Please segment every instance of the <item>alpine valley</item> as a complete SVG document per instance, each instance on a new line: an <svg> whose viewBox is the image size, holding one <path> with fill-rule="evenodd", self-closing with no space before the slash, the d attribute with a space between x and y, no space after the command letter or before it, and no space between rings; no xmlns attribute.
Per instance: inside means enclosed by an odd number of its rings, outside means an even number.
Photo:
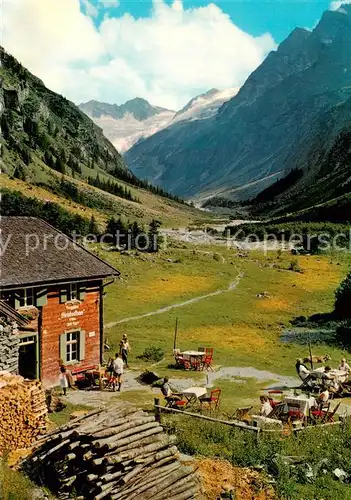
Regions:
<svg viewBox="0 0 351 500"><path fill-rule="evenodd" d="M203 202L212 198L239 201L253 199L271 214L282 214L288 211L309 210L326 205L328 211L335 203L350 207L348 195L351 185L350 167L351 121L351 5L345 4L335 11L326 11L313 31L297 28L264 61L249 77L237 94L210 116L201 120L179 121L135 144L125 155L129 168L140 177L149 179L166 189L181 196Z"/></svg>

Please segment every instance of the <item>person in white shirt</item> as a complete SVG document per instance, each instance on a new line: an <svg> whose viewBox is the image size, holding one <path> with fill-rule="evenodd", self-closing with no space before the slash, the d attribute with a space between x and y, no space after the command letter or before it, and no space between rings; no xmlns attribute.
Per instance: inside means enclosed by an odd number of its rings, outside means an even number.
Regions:
<svg viewBox="0 0 351 500"><path fill-rule="evenodd" d="M297 373L303 382L310 374L310 372L304 364L303 364L301 359L297 359L296 366L295 364Z"/></svg>
<svg viewBox="0 0 351 500"><path fill-rule="evenodd" d="M61 366L60 369L60 376L59 378L61 389L62 387L63 395L66 396L68 386L68 384L69 386L67 377L66 368L63 366Z"/></svg>
<svg viewBox="0 0 351 500"><path fill-rule="evenodd" d="M269 402L268 398L265 396L261 396L260 399L261 404L260 415L266 417L270 416L269 415L272 411L272 407Z"/></svg>
<svg viewBox="0 0 351 500"><path fill-rule="evenodd" d="M118 389L116 390L120 391L121 389L122 381L122 377L124 370L124 363L119 353L115 353L115 358L113 362L113 374L116 380L117 386L118 384ZM114 387L115 389L115 384Z"/></svg>
<svg viewBox="0 0 351 500"><path fill-rule="evenodd" d="M326 386L324 386L322 387L322 391L319 395L318 400L320 403L324 403L328 402L330 395L328 390Z"/></svg>
<svg viewBox="0 0 351 500"><path fill-rule="evenodd" d="M344 373L350 374L351 370L349 364L347 363L345 358L343 358L342 357L341 362L338 368L341 371L346 372Z"/></svg>

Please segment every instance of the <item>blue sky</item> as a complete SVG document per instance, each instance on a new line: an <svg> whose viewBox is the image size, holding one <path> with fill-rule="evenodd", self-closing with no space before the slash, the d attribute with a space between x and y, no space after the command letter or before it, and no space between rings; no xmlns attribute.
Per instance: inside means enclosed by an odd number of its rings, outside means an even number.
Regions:
<svg viewBox="0 0 351 500"><path fill-rule="evenodd" d="M323 12L328 9L331 1L309 0L222 0L212 2L220 7L223 12L227 13L235 24L245 31L255 36L258 36L266 32L270 32L278 43L285 39L292 30L297 26L302 27L313 28L316 23L320 18ZM149 17L152 7L152 0L120 0L119 6L105 9L111 17L122 15L128 13L136 17ZM205 0L184 0L183 3L185 9L208 5L209 2ZM95 22L99 24L104 14L102 10Z"/></svg>
<svg viewBox="0 0 351 500"><path fill-rule="evenodd" d="M193 97L212 88L237 90L264 59L296 26L313 29L324 11L330 7L337 8L338 1L316 0L303 1L289 0L243 0L239 1L221 0L133 0L1 0L3 7L3 45L31 71L43 80L48 87L77 103L94 99L101 101L120 104L135 97L143 97L153 104L172 109L180 109Z"/></svg>

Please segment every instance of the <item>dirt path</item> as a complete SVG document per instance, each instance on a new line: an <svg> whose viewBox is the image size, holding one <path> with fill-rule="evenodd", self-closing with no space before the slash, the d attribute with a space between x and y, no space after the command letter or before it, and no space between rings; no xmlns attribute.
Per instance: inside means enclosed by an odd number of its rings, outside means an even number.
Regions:
<svg viewBox="0 0 351 500"><path fill-rule="evenodd" d="M220 289L216 291L203 295L192 298L180 303L172 304L150 312L139 315L134 316L125 318L115 322L111 322L106 324L104 328L109 329L116 325L125 323L149 317L167 312L174 309L186 306L191 304L196 303L207 298L227 293L234 290L239 284L241 280L244 276L244 273L240 272L239 273L235 280L229 284L229 286L225 289Z"/></svg>

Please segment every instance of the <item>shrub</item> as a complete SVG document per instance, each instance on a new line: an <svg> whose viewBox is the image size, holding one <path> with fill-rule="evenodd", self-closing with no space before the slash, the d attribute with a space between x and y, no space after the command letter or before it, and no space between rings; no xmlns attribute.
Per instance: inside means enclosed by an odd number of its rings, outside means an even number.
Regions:
<svg viewBox="0 0 351 500"><path fill-rule="evenodd" d="M244 467L260 467L273 476L275 481L274 485L277 492L277 498L293 500L307 500L326 499L341 500L349 498L349 485L337 480L333 472L337 468L343 469L349 476L351 472L351 450L350 446L351 432L351 422L339 427L331 427L322 429L312 428L297 435L291 435L283 438L279 435L262 434L259 440L251 433L219 424L202 421L185 417L168 416L163 419L170 432L177 434L179 451L193 455L214 456L228 460L235 466ZM290 464L286 458L298 455L301 459L301 464ZM325 458L325 462L320 461Z"/></svg>
<svg viewBox="0 0 351 500"><path fill-rule="evenodd" d="M295 272L301 272L301 270L298 259L293 259L290 264L289 270Z"/></svg>
<svg viewBox="0 0 351 500"><path fill-rule="evenodd" d="M342 282L338 288L336 292L335 307L335 312L339 317L344 318L351 318L351 306L350 308L351 300L351 271L346 278Z"/></svg>
<svg viewBox="0 0 351 500"><path fill-rule="evenodd" d="M351 345L351 324L350 326L342 325L337 328L336 333L336 340L338 344L345 348L349 348Z"/></svg>
<svg viewBox="0 0 351 500"><path fill-rule="evenodd" d="M33 496L33 491L31 482L24 476L18 472L9 468L7 465L5 460L0 460L0 500L32 500Z"/></svg>
<svg viewBox="0 0 351 500"><path fill-rule="evenodd" d="M164 351L162 348L154 346L150 346L144 350L144 352L142 355L138 356L138 358L148 362L158 362L162 360L164 356Z"/></svg>

